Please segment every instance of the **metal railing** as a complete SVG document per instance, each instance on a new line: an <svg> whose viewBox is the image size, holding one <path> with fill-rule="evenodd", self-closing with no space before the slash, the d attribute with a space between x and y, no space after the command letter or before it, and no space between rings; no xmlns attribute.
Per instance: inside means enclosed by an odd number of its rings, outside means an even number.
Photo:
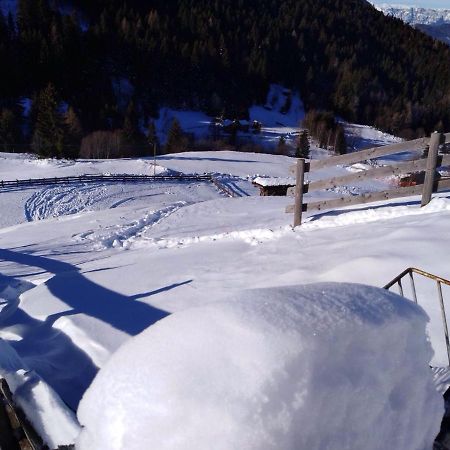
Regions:
<svg viewBox="0 0 450 450"><path fill-rule="evenodd" d="M432 280L436 282L437 291L440 304L441 314L444 332L445 336L448 360L450 366L450 347L448 327L442 288L442 284L450 286L450 281L417 268L408 268L386 285L385 284L384 289L389 290L392 286L397 285L401 296L404 296L404 291L402 281L406 276L409 276L414 303L418 304L416 286L414 276L416 274Z"/></svg>

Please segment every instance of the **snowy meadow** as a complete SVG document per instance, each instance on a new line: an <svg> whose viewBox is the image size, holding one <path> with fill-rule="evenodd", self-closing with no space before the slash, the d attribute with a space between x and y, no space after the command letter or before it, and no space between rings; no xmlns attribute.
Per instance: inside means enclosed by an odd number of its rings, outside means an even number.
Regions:
<svg viewBox="0 0 450 450"><path fill-rule="evenodd" d="M50 448L75 442L80 449L146 448L177 449L243 448L248 449L382 448L411 449L431 448L443 413L443 402L434 385L428 363L438 368L448 365L439 308L431 287L423 286L418 307L398 296L379 289L408 266L415 266L450 279L450 269L446 263L450 241L450 199L446 193L438 195L423 209L418 197L308 215L302 227L292 229L292 217L283 210L293 200L285 197L260 197L252 181L256 177L288 177L292 157L229 151L174 154L158 157L156 169L152 159L63 161L36 159L29 155L0 154L0 179L30 178L90 174L214 173L237 194L235 198L228 197L209 181L131 183L96 183L0 189L0 374L7 379L20 404ZM374 130L354 127L359 143L396 141ZM390 186L393 180L379 180L372 185L349 186L348 191L368 192L382 185ZM335 167L324 175L345 174L365 167ZM343 193L333 190L320 194L332 198ZM322 151L313 148L312 157L325 157Z"/></svg>

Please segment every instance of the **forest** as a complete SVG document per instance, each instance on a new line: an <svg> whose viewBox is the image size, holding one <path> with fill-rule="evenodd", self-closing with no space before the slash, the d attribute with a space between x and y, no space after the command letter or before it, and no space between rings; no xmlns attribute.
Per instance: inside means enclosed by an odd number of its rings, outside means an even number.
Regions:
<svg viewBox="0 0 450 450"><path fill-rule="evenodd" d="M264 103L270 83L277 83L300 93L307 110L328 111L347 120L370 125L409 138L442 129L450 130L450 47L393 18L386 17L364 0L89 0L71 0L69 4L61 0L18 0L16 15L0 16L0 63L2 78L0 85L0 151L33 150L44 156L77 157L82 141L87 138L90 145L106 135L128 149L137 148L143 154L150 151L152 124L162 106L203 111L210 115L234 119L247 119L249 106Z"/></svg>

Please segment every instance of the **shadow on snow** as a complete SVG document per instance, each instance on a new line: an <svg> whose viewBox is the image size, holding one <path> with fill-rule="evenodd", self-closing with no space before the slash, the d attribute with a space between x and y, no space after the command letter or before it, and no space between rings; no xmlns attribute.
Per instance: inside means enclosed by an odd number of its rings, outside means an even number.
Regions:
<svg viewBox="0 0 450 450"><path fill-rule="evenodd" d="M82 396L99 369L87 354L81 349L63 331L53 326L60 317L80 314L93 317L132 336L136 335L159 320L165 317L168 313L141 302L138 299L158 294L193 282L189 280L162 287L156 290L131 296L121 294L95 283L84 276L77 267L70 264L45 257L26 254L0 248L0 259L35 268L56 274L44 284L50 293L67 305L68 310L48 316L45 320L35 319L21 309L17 300L14 312L2 320L0 311L0 324L4 330L17 334L22 339L7 341L18 353L28 368L35 370L61 397L75 411ZM18 283L14 278L1 276L4 283L9 278L10 284Z"/></svg>

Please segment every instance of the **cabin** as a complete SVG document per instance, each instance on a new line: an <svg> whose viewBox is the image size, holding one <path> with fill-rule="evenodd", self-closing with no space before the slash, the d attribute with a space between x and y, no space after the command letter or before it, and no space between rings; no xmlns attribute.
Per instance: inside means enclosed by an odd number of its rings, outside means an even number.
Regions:
<svg viewBox="0 0 450 450"><path fill-rule="evenodd" d="M260 196L286 196L289 188L295 186L295 179L293 178L264 177L258 177L252 180L252 184L260 189Z"/></svg>

